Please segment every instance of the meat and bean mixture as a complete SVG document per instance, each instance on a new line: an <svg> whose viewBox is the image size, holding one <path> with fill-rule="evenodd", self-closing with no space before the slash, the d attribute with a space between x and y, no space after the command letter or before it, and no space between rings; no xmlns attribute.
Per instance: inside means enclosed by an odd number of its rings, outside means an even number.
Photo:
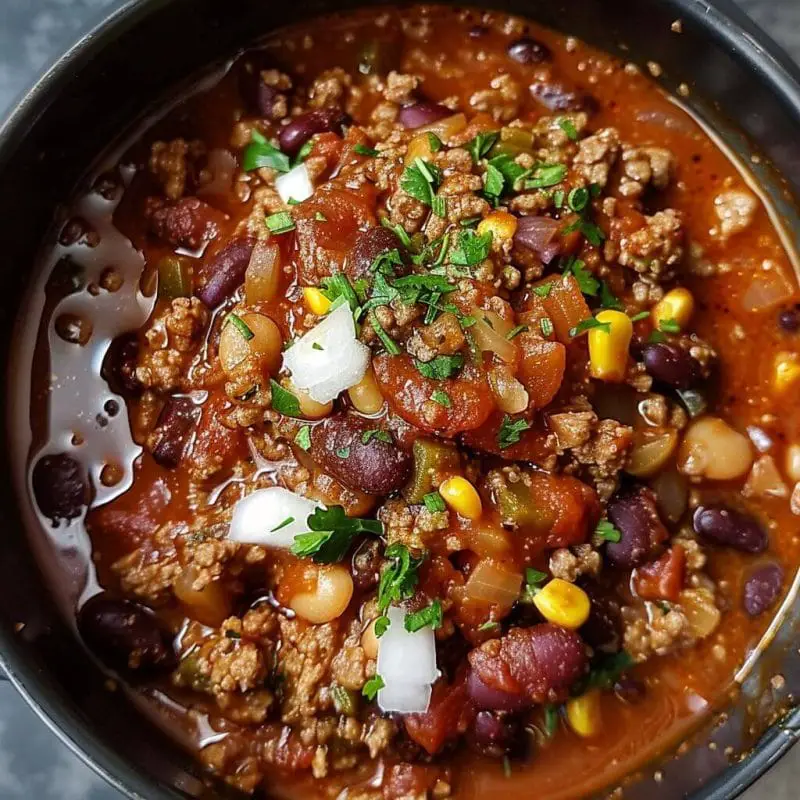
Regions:
<svg viewBox="0 0 800 800"><path fill-rule="evenodd" d="M34 466L33 484L41 512L57 521L86 515L102 590L78 610L78 628L94 654L147 696L171 696L170 724L206 731L197 756L209 770L247 793L360 799L488 796L578 797L614 782L685 736L701 715L718 705L775 611L797 563L800 504L800 419L794 401L800 386L800 301L790 260L755 187L687 114L634 67L523 20L494 13L422 7L333 17L282 32L236 61L217 85L185 100L154 126L94 188L101 193L124 192L113 221L145 256L142 290L158 296L147 324L113 341L102 373L127 405L133 441L142 447L132 486L111 503L92 508L90 485L76 460L52 454ZM61 234L89 249L96 244L90 222L73 218ZM119 288L110 267L102 292Z"/></svg>

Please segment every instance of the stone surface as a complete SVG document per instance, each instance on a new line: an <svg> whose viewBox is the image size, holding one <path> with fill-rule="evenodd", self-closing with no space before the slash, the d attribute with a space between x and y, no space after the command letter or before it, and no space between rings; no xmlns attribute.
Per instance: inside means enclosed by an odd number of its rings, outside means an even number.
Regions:
<svg viewBox="0 0 800 800"><path fill-rule="evenodd" d="M98 778L73 755L37 718L7 683L0 683L0 800L118 800L121 796ZM125 4L124 0L0 0L0 119L18 94L24 91L49 64L84 32L90 28L110 11ZM739 0L740 4L796 58L800 61L800 0ZM743 796L745 800L789 800L797 797L797 786L800 781L800 748L796 748Z"/></svg>

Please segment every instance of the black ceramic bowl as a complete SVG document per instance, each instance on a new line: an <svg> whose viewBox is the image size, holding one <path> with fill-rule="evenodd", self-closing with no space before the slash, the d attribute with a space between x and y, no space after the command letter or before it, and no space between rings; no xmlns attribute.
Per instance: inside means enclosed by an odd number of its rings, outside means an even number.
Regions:
<svg viewBox="0 0 800 800"><path fill-rule="evenodd" d="M65 55L18 106L0 132L0 218L3 222L1 258L0 347L9 386L30 379L13 362L19 347L14 324L38 250L60 202L69 197L99 153L145 109L158 105L180 81L277 27L322 12L363 4L368 0L298 0L289 4L260 0L133 0ZM722 141L748 161L754 151L763 156L750 165L783 217L789 240L796 245L800 227L793 200L800 195L800 70L728 0L487 0L479 4L511 10L573 34L636 63L657 62L663 67L662 82L669 91L684 83L692 90L685 103L716 130ZM21 693L61 738L111 783L130 798L220 797L226 790L208 786L190 758L138 712L122 693L109 694L102 675L77 641L70 623L60 614L44 576L53 569L52 556L24 525L30 509L22 491L23 477L12 470L12 438L4 426L0 457L7 479L0 489L4 515L0 584L0 661ZM722 718L692 739L679 756L652 767L626 793L627 797L668 798L691 796L717 800L733 798L789 749L800 734L800 709L780 716L790 696L800 696L800 658L796 644L796 582L771 630L772 641ZM682 19L682 33L670 29L676 19ZM1 401L8 419L6 393Z"/></svg>

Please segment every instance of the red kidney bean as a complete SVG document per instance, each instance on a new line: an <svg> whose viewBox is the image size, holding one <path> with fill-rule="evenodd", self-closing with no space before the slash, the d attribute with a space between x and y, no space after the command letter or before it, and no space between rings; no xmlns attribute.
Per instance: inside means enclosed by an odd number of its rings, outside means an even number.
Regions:
<svg viewBox="0 0 800 800"><path fill-rule="evenodd" d="M89 504L90 494L86 475L81 465L73 458L66 454L51 454L39 459L33 469L32 478L33 493L41 513L55 523L61 520L69 520L80 516L84 507Z"/></svg>
<svg viewBox="0 0 800 800"><path fill-rule="evenodd" d="M197 250L207 242L216 237L225 218L224 214L195 197L181 198L175 205L170 205L160 198L149 198L145 211L152 232L161 239L177 247L182 247L192 250Z"/></svg>
<svg viewBox="0 0 800 800"><path fill-rule="evenodd" d="M311 455L326 471L351 489L371 494L384 495L401 488L409 478L412 460L409 454L399 449L396 444L384 441L374 436L365 436L367 432L376 430L376 421L345 413L340 413L326 419L312 429Z"/></svg>
<svg viewBox="0 0 800 800"><path fill-rule="evenodd" d="M342 135L343 127L350 122L349 115L337 108L325 108L304 113L296 117L280 130L279 141L281 150L291 156L296 155L304 144L315 134L327 132L332 132Z"/></svg>
<svg viewBox="0 0 800 800"><path fill-rule="evenodd" d="M485 709L479 712L475 718L468 736L473 748L484 755L495 758L500 758L519 751L525 739L520 721L515 717L507 715L501 716Z"/></svg>
<svg viewBox="0 0 800 800"><path fill-rule="evenodd" d="M534 99L551 111L576 111L580 110L591 111L596 111L598 107L597 101L592 97L577 90L558 83L544 82L534 82L530 87L530 92Z"/></svg>
<svg viewBox="0 0 800 800"><path fill-rule="evenodd" d="M552 54L549 48L543 43L529 37L524 37L509 44L507 51L510 58L515 61L522 64L538 64L551 59Z"/></svg>
<svg viewBox="0 0 800 800"><path fill-rule="evenodd" d="M513 694L526 694L533 703L550 702L567 696L572 685L584 674L588 662L585 645L577 633L548 623L544 623L527 628L513 628L501 638L492 640L471 651L468 656L471 668L481 682L492 689Z"/></svg>
<svg viewBox="0 0 800 800"><path fill-rule="evenodd" d="M397 250L401 257L403 264L393 265L396 274L401 275L408 273L408 253L394 232L383 226L375 226L359 234L344 268L347 275L353 280L373 275L371 267L377 257L393 250Z"/></svg>
<svg viewBox="0 0 800 800"><path fill-rule="evenodd" d="M279 92L276 88L265 83L262 77L262 71L268 67L264 59L257 59L249 63L246 68L242 69L239 74L239 90L248 108L263 118L272 119L274 103Z"/></svg>
<svg viewBox="0 0 800 800"><path fill-rule="evenodd" d="M156 462L168 468L176 468L182 459L186 447L188 435L197 422L198 408L187 398L169 398L159 416L156 427L152 433L158 439L152 450L153 457Z"/></svg>
<svg viewBox="0 0 800 800"><path fill-rule="evenodd" d="M421 101L419 102L402 107L399 112L398 119L399 123L407 129L415 129L424 126L453 115L454 111L440 104L429 101Z"/></svg>
<svg viewBox="0 0 800 800"><path fill-rule="evenodd" d="M615 567L632 568L648 560L653 554L659 544L668 538L668 533L660 519L654 493L649 489L641 487L617 495L609 504L607 510L609 519L621 534L620 542L607 542L605 551L607 560Z"/></svg>
<svg viewBox="0 0 800 800"><path fill-rule="evenodd" d="M514 712L526 710L532 706L532 700L525 694L515 694L490 687L485 684L475 672L470 672L467 681L467 688L469 696L477 708L489 710Z"/></svg>
<svg viewBox="0 0 800 800"><path fill-rule="evenodd" d="M140 395L143 387L137 378L135 373L139 349L138 337L135 331L117 336L111 343L104 357L101 369L101 375L113 392L121 395L136 396Z"/></svg>
<svg viewBox="0 0 800 800"><path fill-rule="evenodd" d="M740 512L721 506L701 507L696 508L693 518L693 525L695 532L704 538L720 545L728 546L741 551L752 553L759 553L765 551L768 543L767 534L756 520Z"/></svg>
<svg viewBox="0 0 800 800"><path fill-rule="evenodd" d="M642 351L642 357L646 370L654 379L675 389L687 389L696 384L702 377L700 364L685 350L677 346L665 343L657 343L645 346Z"/></svg>
<svg viewBox="0 0 800 800"><path fill-rule="evenodd" d="M214 308L229 298L242 283L255 246L256 240L250 237L235 239L231 241L209 259L200 270L200 280L207 276L205 283L197 293L199 298L210 308Z"/></svg>
<svg viewBox="0 0 800 800"><path fill-rule="evenodd" d="M780 312L778 318L778 323L781 329L788 333L794 333L800 330L800 309L794 307L789 309L785 309Z"/></svg>
<svg viewBox="0 0 800 800"><path fill-rule="evenodd" d="M79 631L89 649L108 666L121 671L138 670L148 672L172 669L177 664L169 633L162 629L155 616L136 603L123 599L114 598L106 593L101 593L89 599L79 611L77 621Z"/></svg>
<svg viewBox="0 0 800 800"><path fill-rule="evenodd" d="M622 638L621 633L622 628L619 605L617 601L598 592L593 585L584 585L584 589L589 596L591 601L590 613L586 622L580 629L580 635L593 649L608 653L618 652L621 647Z"/></svg>
<svg viewBox="0 0 800 800"><path fill-rule="evenodd" d="M383 560L383 548L379 539L369 538L363 541L356 549L352 557L351 566L351 573L355 586L364 592L375 588L379 582L380 570Z"/></svg>
<svg viewBox="0 0 800 800"><path fill-rule="evenodd" d="M784 572L781 566L776 563L768 563L757 567L749 576L744 583L743 604L746 611L751 617L756 617L774 605L780 594L783 586Z"/></svg>

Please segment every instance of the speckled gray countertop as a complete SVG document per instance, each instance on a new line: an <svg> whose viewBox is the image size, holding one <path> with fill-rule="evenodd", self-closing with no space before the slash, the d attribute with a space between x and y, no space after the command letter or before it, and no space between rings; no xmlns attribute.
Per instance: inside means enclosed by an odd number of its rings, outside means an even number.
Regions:
<svg viewBox="0 0 800 800"><path fill-rule="evenodd" d="M0 800L117 800L121 797L71 754L35 716L7 683L0 683ZM110 11L124 5L127 0L0 0L0 118L11 104L59 54ZM800 0L737 0L795 58L800 59ZM800 746L785 758L744 795L744 800L794 800L800 793Z"/></svg>

